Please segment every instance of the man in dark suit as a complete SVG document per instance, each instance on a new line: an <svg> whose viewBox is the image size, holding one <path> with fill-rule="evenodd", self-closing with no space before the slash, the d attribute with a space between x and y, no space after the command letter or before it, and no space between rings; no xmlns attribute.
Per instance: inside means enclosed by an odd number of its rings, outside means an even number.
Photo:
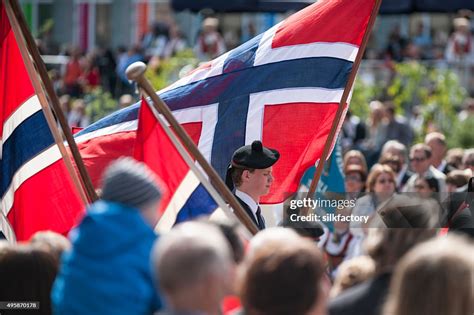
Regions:
<svg viewBox="0 0 474 315"><path fill-rule="evenodd" d="M445 159L446 154L447 150L446 138L442 133L436 132L432 132L427 134L425 138L425 144L429 146L432 150L432 154L431 165L437 169L441 172L447 175L451 171L455 170L454 166L449 165Z"/></svg>
<svg viewBox="0 0 474 315"><path fill-rule="evenodd" d="M259 206L260 198L268 193L273 182L272 167L278 160L280 156L278 151L264 147L260 141L254 141L251 145L247 145L240 148L235 151L232 157L231 163L227 172L226 183L232 191L234 189L234 194L241 205L259 229L261 230L265 228L265 221L263 217Z"/></svg>

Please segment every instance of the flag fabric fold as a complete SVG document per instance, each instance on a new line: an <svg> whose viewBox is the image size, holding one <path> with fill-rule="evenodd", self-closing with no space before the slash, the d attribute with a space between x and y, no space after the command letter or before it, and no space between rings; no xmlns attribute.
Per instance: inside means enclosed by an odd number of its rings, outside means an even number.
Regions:
<svg viewBox="0 0 474 315"><path fill-rule="evenodd" d="M149 168L155 172L162 181L160 185L165 187L167 191L164 195L161 202L159 211L161 218L156 229L160 231L165 231L170 229L174 224L195 218L204 215L211 215L218 207L217 203L198 178L188 163L194 163L191 158L186 152L188 164L184 158L170 138L165 129L161 126L153 112L145 100L142 101L139 113L138 126L136 140L134 148L134 158L145 163ZM192 126L185 126L189 130ZM167 132L171 132L170 128Z"/></svg>
<svg viewBox="0 0 474 315"><path fill-rule="evenodd" d="M0 210L0 230L11 241L21 241L29 239L31 235L38 231L49 230L64 234L68 232L84 209L84 205L70 177L57 145L49 128L39 100L34 89L24 62L32 62L23 60L15 35L10 23L3 0L0 4L0 165L0 193L1 199Z"/></svg>
<svg viewBox="0 0 474 315"><path fill-rule="evenodd" d="M306 169L320 159L351 71L375 5L375 0L321 0L299 12L231 51L203 65L175 83L158 92L181 124L199 124L200 128L194 128L192 132L198 147L203 155L223 178L233 152L241 146L260 140L265 146L280 150L281 158L273 170L275 181L269 194L263 199L263 203L280 203L298 189L298 185ZM139 103L102 119L79 133L76 138L93 180L96 184L102 170L112 157L132 154L129 146L136 134Z"/></svg>

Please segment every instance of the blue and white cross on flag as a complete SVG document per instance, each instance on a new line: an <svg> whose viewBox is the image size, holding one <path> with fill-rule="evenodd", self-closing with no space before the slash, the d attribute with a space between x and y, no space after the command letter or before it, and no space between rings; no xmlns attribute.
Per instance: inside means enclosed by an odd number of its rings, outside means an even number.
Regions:
<svg viewBox="0 0 474 315"><path fill-rule="evenodd" d="M275 181L269 194L261 202L272 204L283 202L289 194L296 192L304 172L320 158L340 103L371 16L375 11L375 0L322 0L300 11L251 40L198 68L167 88L157 92L196 143L202 153L223 178L232 154L239 147L260 139L265 146L279 150L281 158L273 170ZM136 135L139 103L110 115L95 123L75 136L94 183L98 184L101 172L108 163L119 156L127 155L131 156Z"/></svg>

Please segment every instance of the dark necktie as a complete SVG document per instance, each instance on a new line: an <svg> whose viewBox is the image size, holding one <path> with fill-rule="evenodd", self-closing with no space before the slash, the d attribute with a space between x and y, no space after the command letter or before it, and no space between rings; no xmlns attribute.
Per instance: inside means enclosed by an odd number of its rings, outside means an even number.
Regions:
<svg viewBox="0 0 474 315"><path fill-rule="evenodd" d="M258 224L258 226L260 230L265 229L265 225L264 220L261 214L261 210L260 207L258 207L256 213L257 220Z"/></svg>

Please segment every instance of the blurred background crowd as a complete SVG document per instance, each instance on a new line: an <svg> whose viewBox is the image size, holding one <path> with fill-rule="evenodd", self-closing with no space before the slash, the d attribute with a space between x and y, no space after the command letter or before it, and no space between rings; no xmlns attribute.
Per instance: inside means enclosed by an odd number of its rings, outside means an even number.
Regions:
<svg viewBox="0 0 474 315"><path fill-rule="evenodd" d="M71 127L83 127L120 108L125 107L137 101L135 89L125 77L125 68L138 59L148 63L147 77L151 80L156 90L162 89L204 62L214 58L268 29L292 13L220 13L207 8L196 13L188 10L174 11L170 1L103 1L99 2L45 1L21 0L21 4L54 83ZM386 118L375 101L390 102L397 120L405 120L414 133L406 139L397 139L409 146L411 140L420 140L431 131L449 132L448 147L473 147L474 138L466 131L473 128L474 62L474 14L468 10L446 13L411 13L378 15L356 82L351 102L351 112L370 128L365 137L371 138L375 133L379 122ZM370 146L379 146L384 137L380 136L365 143Z"/></svg>

